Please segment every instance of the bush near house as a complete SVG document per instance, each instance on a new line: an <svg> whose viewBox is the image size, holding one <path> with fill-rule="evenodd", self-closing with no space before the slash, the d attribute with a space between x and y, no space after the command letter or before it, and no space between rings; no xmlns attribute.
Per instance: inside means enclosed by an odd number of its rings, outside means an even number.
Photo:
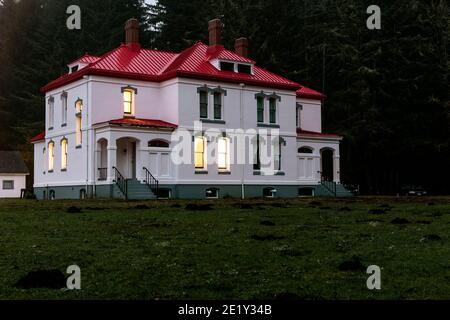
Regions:
<svg viewBox="0 0 450 320"><path fill-rule="evenodd" d="M450 299L450 245L450 198L356 198L338 201L333 199L257 200L240 201L232 199L208 202L174 201L123 202L119 201L67 201L0 200L0 299L231 299L282 299L286 297L297 299ZM81 267L81 290L73 291L54 289L62 284L58 270L65 274L67 266L75 264ZM382 291L369 291L366 286L367 275L365 269L370 265L379 265L382 270ZM34 276L54 273L51 284L41 280L29 285ZM213 210L197 210L206 205Z"/></svg>

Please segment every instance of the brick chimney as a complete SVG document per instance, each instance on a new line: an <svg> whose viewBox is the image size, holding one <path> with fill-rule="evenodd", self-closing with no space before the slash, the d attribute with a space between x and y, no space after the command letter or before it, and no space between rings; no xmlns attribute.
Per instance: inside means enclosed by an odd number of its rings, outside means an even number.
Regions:
<svg viewBox="0 0 450 320"><path fill-rule="evenodd" d="M247 38L242 38L244 37L235 40L235 53L244 57L248 57L248 51L249 43Z"/></svg>
<svg viewBox="0 0 450 320"><path fill-rule="evenodd" d="M209 33L209 45L212 46L221 45L221 34L222 24L220 19L215 19L210 21L209 22L209 29L208 27Z"/></svg>
<svg viewBox="0 0 450 320"><path fill-rule="evenodd" d="M139 51L141 47L140 45L139 38L139 23L137 19L132 18L127 21L125 25L125 31L126 37L125 44L131 48L136 51Z"/></svg>

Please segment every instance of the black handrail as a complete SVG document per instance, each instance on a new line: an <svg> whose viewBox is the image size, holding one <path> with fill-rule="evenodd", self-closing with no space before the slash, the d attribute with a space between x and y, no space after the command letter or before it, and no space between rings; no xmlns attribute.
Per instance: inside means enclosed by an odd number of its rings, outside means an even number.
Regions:
<svg viewBox="0 0 450 320"><path fill-rule="evenodd" d="M128 180L124 178L124 177L116 167L112 167L115 172L115 177L114 181L119 188L122 193L124 194L126 200L127 198L128 200Z"/></svg>
<svg viewBox="0 0 450 320"><path fill-rule="evenodd" d="M159 191L159 182L150 172L146 167L143 167L143 169L145 173L145 182L146 184L152 191L156 196L158 199Z"/></svg>
<svg viewBox="0 0 450 320"><path fill-rule="evenodd" d="M320 172L321 178L321 183L328 191L332 193L332 194L335 198L337 195L337 183L333 181L326 178L321 171L318 171L319 174Z"/></svg>

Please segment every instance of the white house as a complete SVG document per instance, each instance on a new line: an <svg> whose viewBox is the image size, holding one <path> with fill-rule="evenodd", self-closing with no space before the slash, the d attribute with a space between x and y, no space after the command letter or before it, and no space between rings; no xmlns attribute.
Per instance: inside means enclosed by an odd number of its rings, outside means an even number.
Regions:
<svg viewBox="0 0 450 320"><path fill-rule="evenodd" d="M86 55L68 65L68 73L44 86L42 90L46 96L46 131L33 139L35 162L34 188L37 198L59 198L110 197L134 199L150 199L156 196L178 198L265 197L293 197L309 195L349 195L340 183L339 170L339 150L340 136L322 133L321 114L322 94L257 66L256 62L248 58L248 41L244 38L236 39L235 51L226 50L221 43L221 22L216 19L209 22L209 45L199 42L180 53L142 49L139 43L139 23L132 18L125 25L126 43L100 57Z"/></svg>
<svg viewBox="0 0 450 320"><path fill-rule="evenodd" d="M19 152L17 151L0 151L0 198L20 198L22 195L22 191L26 189L26 177L30 174Z"/></svg>

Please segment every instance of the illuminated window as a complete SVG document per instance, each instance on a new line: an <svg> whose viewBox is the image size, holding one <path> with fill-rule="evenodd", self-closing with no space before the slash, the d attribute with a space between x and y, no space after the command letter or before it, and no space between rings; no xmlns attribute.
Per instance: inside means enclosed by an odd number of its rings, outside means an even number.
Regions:
<svg viewBox="0 0 450 320"><path fill-rule="evenodd" d="M66 170L68 165L68 143L67 139L63 139L61 142L61 168L62 170Z"/></svg>
<svg viewBox="0 0 450 320"><path fill-rule="evenodd" d="M76 113L77 115L82 113L83 108L83 104L82 99L81 101L80 99L76 101L75 105L76 109Z"/></svg>
<svg viewBox="0 0 450 320"><path fill-rule="evenodd" d="M49 171L53 171L54 169L54 142L49 142L48 147L48 169Z"/></svg>
<svg viewBox="0 0 450 320"><path fill-rule="evenodd" d="M218 169L221 170L229 170L229 139L223 137L218 139Z"/></svg>
<svg viewBox="0 0 450 320"><path fill-rule="evenodd" d="M82 144L82 116L83 104L82 100L78 100L76 103L76 144L77 146L81 146Z"/></svg>
<svg viewBox="0 0 450 320"><path fill-rule="evenodd" d="M206 154L206 139L203 137L197 137L196 136L194 145L195 151L194 150L195 158L195 168L198 169L206 169L206 160L205 162Z"/></svg>
<svg viewBox="0 0 450 320"><path fill-rule="evenodd" d="M124 114L128 115L132 115L133 113L133 99L134 91L131 89L124 89L123 91L124 109Z"/></svg>

